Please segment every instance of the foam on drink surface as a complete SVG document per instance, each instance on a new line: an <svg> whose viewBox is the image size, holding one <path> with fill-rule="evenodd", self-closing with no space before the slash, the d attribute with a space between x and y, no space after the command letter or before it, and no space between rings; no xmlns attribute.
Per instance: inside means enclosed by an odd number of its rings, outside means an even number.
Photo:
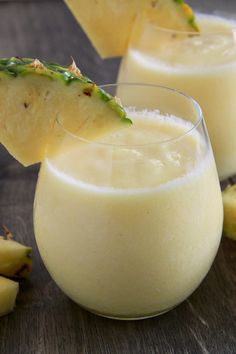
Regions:
<svg viewBox="0 0 236 354"><path fill-rule="evenodd" d="M121 130L105 137L95 142L82 142L60 154L56 157L46 162L51 172L58 178L63 179L65 183L69 183L79 187L89 189L98 192L106 192L117 193L122 192L129 193L152 190L154 188L159 188L174 181L180 181L188 175L192 175L205 158L206 146L201 136L191 123L174 116L160 114L160 111L137 111L134 109L128 108L129 115L133 121L133 126Z"/></svg>

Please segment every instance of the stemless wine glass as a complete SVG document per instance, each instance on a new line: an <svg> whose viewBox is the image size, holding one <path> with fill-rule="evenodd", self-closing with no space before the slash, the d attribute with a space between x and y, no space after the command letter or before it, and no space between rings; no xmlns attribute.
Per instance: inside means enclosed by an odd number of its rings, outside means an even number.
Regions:
<svg viewBox="0 0 236 354"><path fill-rule="evenodd" d="M236 173L236 98L235 90L236 84L236 20L225 14L210 15L196 14L200 29L200 33L183 32L159 27L154 23L142 17L138 19L134 28L128 51L122 62L119 73L118 82L142 82L172 87L188 94L198 101L203 111L212 144L220 179L224 179ZM208 4L208 11L213 12L215 6L213 2Z"/></svg>
<svg viewBox="0 0 236 354"><path fill-rule="evenodd" d="M63 122L63 117L59 117L56 129L60 131L63 138L42 164L37 185L34 212L35 235L40 253L49 272L60 288L72 299L86 309L103 316L119 319L137 319L150 317L166 312L187 298L205 277L214 259L220 242L222 227L222 200L216 168L200 107L194 100L176 91L159 86L126 84L122 85L107 85L105 90L120 97L129 115L133 121L132 125L92 141L74 135Z"/></svg>

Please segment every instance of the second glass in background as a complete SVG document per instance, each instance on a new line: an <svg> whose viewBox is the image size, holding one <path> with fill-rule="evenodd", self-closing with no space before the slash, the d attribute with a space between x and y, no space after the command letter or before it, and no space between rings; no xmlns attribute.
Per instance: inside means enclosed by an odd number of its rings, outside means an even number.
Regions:
<svg viewBox="0 0 236 354"><path fill-rule="evenodd" d="M223 16L201 15L196 15L201 29L200 34L174 31L161 28L151 22L137 21L133 34L130 47L122 62L119 73L118 82L142 82L158 84L172 87L188 94L195 98L201 104L206 121L215 156L218 172L220 179L226 178L236 173L236 95L235 91L236 85L236 22Z"/></svg>

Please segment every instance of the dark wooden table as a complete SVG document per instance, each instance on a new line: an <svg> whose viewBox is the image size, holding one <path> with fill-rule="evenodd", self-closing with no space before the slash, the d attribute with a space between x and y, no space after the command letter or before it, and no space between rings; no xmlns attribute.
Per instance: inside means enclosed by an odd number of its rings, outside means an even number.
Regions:
<svg viewBox="0 0 236 354"><path fill-rule="evenodd" d="M6 224L19 240L32 246L34 251L33 257L34 265L33 272L29 280L21 282L21 289L15 311L11 314L0 319L0 354L73 354L77 353L102 354L144 353L149 354L159 353L164 354L210 353L215 354L236 353L236 242L224 238L213 266L207 277L195 293L186 301L174 310L160 317L142 321L130 322L114 321L98 317L83 310L67 298L57 287L50 277L42 263L35 244L32 217L33 198L37 177L38 165L26 169L21 166L1 147L0 156L0 223ZM85 35L78 26L62 1L22 1L8 2L0 1L0 57L17 55L42 58L66 64L71 61L70 56L74 57L83 71L98 83L113 82L116 78L119 60L102 61L89 44ZM228 4L236 1L214 1L226 9Z"/></svg>

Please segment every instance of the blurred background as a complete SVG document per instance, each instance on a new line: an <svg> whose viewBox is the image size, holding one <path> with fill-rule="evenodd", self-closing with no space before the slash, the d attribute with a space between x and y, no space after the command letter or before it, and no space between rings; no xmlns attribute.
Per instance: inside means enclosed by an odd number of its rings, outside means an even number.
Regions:
<svg viewBox="0 0 236 354"><path fill-rule="evenodd" d="M119 58L102 60L98 55L90 43L87 37L67 7L63 0L13 0L4 1L0 0L0 13L1 17L0 26L0 57L9 57L14 56L38 58L66 65L71 63L73 57L81 71L88 76L98 84L113 83L116 79L120 60ZM190 0L187 2L196 9L207 11L214 3L218 12L222 12L227 11L232 13L232 9L236 11L236 0ZM7 162L15 163L4 151L0 146L0 168Z"/></svg>
<svg viewBox="0 0 236 354"><path fill-rule="evenodd" d="M72 56L82 71L99 83L107 83L115 80L119 62L118 58L105 61L101 60L65 4L62 0L18 0L16 1L0 1L0 12L1 16L0 27L0 57L19 56L35 57L64 64L70 64Z"/></svg>
<svg viewBox="0 0 236 354"><path fill-rule="evenodd" d="M75 60L83 73L89 76L99 84L115 82L119 63L119 59L101 60L93 48L71 13L62 0L22 0L12 1L8 1L0 1L0 12L1 16L0 27L0 57L17 56L24 56L42 58L63 64L67 64L71 62L71 55ZM195 8L206 11L214 3L218 11L232 11L232 4L235 4L235 15L236 13L236 0L190 0L187 2Z"/></svg>

